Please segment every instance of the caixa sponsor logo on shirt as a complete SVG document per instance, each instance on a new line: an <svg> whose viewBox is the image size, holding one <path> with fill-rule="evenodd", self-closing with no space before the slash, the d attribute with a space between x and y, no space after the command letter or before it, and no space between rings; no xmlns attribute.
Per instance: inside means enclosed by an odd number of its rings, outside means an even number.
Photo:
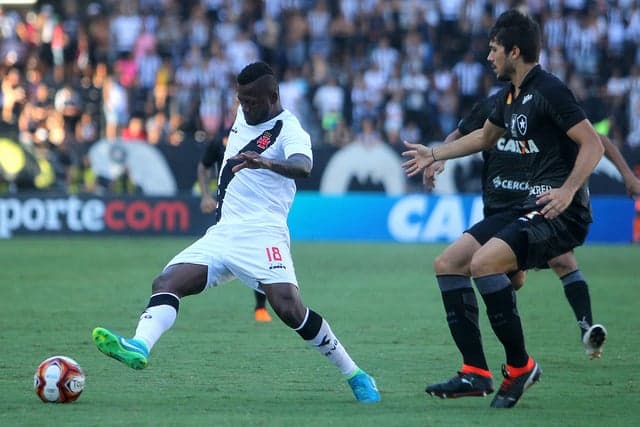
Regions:
<svg viewBox="0 0 640 427"><path fill-rule="evenodd" d="M28 234L36 232L93 233L143 233L166 232L187 232L190 228L189 208L186 202L180 200L130 199L107 199L70 197L64 198L38 198L21 197L0 199L0 238L9 238L15 233Z"/></svg>

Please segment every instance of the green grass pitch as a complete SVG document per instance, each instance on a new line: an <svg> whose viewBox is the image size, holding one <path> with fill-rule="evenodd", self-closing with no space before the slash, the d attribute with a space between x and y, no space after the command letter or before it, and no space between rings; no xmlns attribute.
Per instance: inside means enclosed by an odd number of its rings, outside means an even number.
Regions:
<svg viewBox="0 0 640 427"><path fill-rule="evenodd" d="M356 404L346 383L337 370L278 321L257 325L252 318L253 295L237 281L183 300L176 325L155 345L148 369L136 372L98 353L91 340L92 327L103 326L130 336L148 299L151 281L171 257L189 243L189 239L67 238L18 238L0 242L0 323L1 327L0 390L0 425L5 426L415 426L636 426L640 421L640 325L637 304L640 299L640 246L586 246L577 250L578 261L590 285L595 319L608 327L609 337L602 360L590 361L585 357L576 325L557 278L549 271L530 272L525 287L517 294L529 351L543 367L542 381L527 392L517 407L511 410L489 409L490 397L441 400L424 395L425 384L446 379L455 373L461 362L447 329L439 293L432 274L432 260L444 246L436 245L293 243L293 253L304 302L324 316L360 366L376 377L384 401L375 405ZM76 359L86 371L86 389L78 401L68 405L42 404L32 390L32 376L39 362L58 353ZM499 385L503 353L489 326L482 306L481 323L489 364Z"/></svg>

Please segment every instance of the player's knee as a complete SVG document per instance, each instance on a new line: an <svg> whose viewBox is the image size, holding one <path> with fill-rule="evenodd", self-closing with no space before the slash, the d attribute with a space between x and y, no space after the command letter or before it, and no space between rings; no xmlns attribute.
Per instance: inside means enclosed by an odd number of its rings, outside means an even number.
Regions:
<svg viewBox="0 0 640 427"><path fill-rule="evenodd" d="M304 320L304 316L299 309L295 305L293 301L285 301L279 300L274 303L273 304L270 300L270 304L277 316L288 326L293 329L298 328L302 324Z"/></svg>
<svg viewBox="0 0 640 427"><path fill-rule="evenodd" d="M495 269L488 260L484 257L477 254L472 257L469 266L470 272L472 277L480 277L495 273Z"/></svg>
<svg viewBox="0 0 640 427"><path fill-rule="evenodd" d="M269 303L276 314L286 325L292 328L298 328L302 323L307 309L303 306L296 288L292 285L289 287L285 285L264 286Z"/></svg>
<svg viewBox="0 0 640 427"><path fill-rule="evenodd" d="M445 270L446 270L447 262L446 258L441 254L434 259L433 266L434 272L437 274L444 274Z"/></svg>
<svg viewBox="0 0 640 427"><path fill-rule="evenodd" d="M466 266L464 262L459 262L453 259L445 254L439 254L435 259L433 265L434 271L436 275L443 274L454 274L469 275L468 266Z"/></svg>
<svg viewBox="0 0 640 427"><path fill-rule="evenodd" d="M168 278L166 274L162 273L153 280L152 287L152 293L158 293L163 292L176 293L176 290L172 284L172 281Z"/></svg>
<svg viewBox="0 0 640 427"><path fill-rule="evenodd" d="M556 274L560 277L562 277L578 269L577 264L571 260L565 259L560 257L552 259L548 263L550 268L553 269Z"/></svg>

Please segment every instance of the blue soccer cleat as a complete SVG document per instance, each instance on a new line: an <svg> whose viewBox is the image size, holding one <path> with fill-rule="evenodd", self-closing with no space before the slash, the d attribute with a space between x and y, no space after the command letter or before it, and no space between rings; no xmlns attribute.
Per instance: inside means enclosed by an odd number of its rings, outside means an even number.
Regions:
<svg viewBox="0 0 640 427"><path fill-rule="evenodd" d="M367 374L364 370L359 369L348 381L349 384L357 401L368 403L379 402L381 399L380 394L377 388L374 378Z"/></svg>
<svg viewBox="0 0 640 427"><path fill-rule="evenodd" d="M93 330L92 335L98 350L108 356L113 358L134 369L138 370L143 369L147 366L149 353L144 343L139 340L133 339L126 339L106 329L98 327Z"/></svg>

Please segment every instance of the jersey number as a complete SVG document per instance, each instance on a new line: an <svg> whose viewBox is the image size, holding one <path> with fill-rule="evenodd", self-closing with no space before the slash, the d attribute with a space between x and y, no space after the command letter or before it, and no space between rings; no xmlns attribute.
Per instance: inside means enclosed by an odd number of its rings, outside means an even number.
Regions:
<svg viewBox="0 0 640 427"><path fill-rule="evenodd" d="M280 251L278 247L273 247L269 248L265 248L267 254L267 258L269 262L276 261L282 261L282 257Z"/></svg>

